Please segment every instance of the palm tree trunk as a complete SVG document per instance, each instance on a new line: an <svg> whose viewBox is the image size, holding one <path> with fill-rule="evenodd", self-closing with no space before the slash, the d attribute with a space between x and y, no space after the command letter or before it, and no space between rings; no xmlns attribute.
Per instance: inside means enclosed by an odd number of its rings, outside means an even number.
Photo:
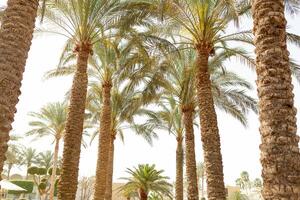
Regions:
<svg viewBox="0 0 300 200"><path fill-rule="evenodd" d="M146 192L142 190L140 192L140 200L147 200L148 198L148 196Z"/></svg>
<svg viewBox="0 0 300 200"><path fill-rule="evenodd" d="M10 164L8 165L7 176L7 180L10 180L10 175L12 167L12 165Z"/></svg>
<svg viewBox="0 0 300 200"><path fill-rule="evenodd" d="M102 87L103 87L103 104L101 113L100 124L99 146L98 147L98 156L96 174L96 180L95 187L94 200L104 200L106 188L107 179L108 167L109 155L109 151L111 136L110 138L111 130L111 109L110 104L111 98L110 100L111 87L112 87L111 83L104 83Z"/></svg>
<svg viewBox="0 0 300 200"><path fill-rule="evenodd" d="M194 115L194 110L193 106L183 106L182 109L183 117L183 121L185 129L185 136L186 154L185 152L186 158L186 172L188 184L188 190L187 192L188 196L187 200L199 200L198 190L197 173L197 169L195 155L194 133L193 125Z"/></svg>
<svg viewBox="0 0 300 200"><path fill-rule="evenodd" d="M54 194L56 178L56 174L58 161L59 145L59 143L60 139L58 137L55 142L55 147L54 151L53 162L52 173L50 182L49 199L50 200L54 200Z"/></svg>
<svg viewBox="0 0 300 200"><path fill-rule="evenodd" d="M7 143L9 140L9 133L12 128L11 124L14 120L14 114L16 111L16 105L18 102L18 98L20 94L20 89L26 62L31 44L34 29L38 6L38 0L8 0L6 11L5 9L0 32L0 174L2 173L4 162L6 159L5 154L8 147Z"/></svg>
<svg viewBox="0 0 300 200"><path fill-rule="evenodd" d="M204 198L205 194L204 193L204 171L203 169L201 176L201 198Z"/></svg>
<svg viewBox="0 0 300 200"><path fill-rule="evenodd" d="M79 163L81 147L82 134L83 130L84 116L86 97L88 80L87 71L87 64L90 52L91 52L91 46L87 44L82 44L78 46L77 59L77 69L74 78L71 92L71 96L65 131L63 156L62 171L61 178L60 176L58 199L63 200L75 200L78 182L78 177Z"/></svg>
<svg viewBox="0 0 300 200"><path fill-rule="evenodd" d="M109 153L109 157L107 178L107 182L105 196L105 200L112 200L112 194L113 178L114 160L114 149L115 133L113 133L111 139L111 141Z"/></svg>
<svg viewBox="0 0 300 200"><path fill-rule="evenodd" d="M207 189L208 199L213 200L226 200L226 194L224 182L223 168L221 150L220 138L217 121L217 116L215 111L213 98L212 94L211 87L210 75L208 69L208 62L209 54L206 49L204 50L198 47L197 65L197 69L196 82L198 103L200 112L201 138L203 147L204 155L204 161L206 165L207 185Z"/></svg>
<svg viewBox="0 0 300 200"><path fill-rule="evenodd" d="M296 115L296 110L294 107L294 101L293 88L291 76L291 71L289 67L289 54L287 50L286 39L286 20L284 14L284 0L268 0L262 1L254 0L252 6L254 21L254 28L256 52L256 64L257 82L259 102L259 109L260 131L262 142L260 146L261 154L263 185L262 195L265 200L283 199L296 200L300 200L300 156L298 144L299 142L299 136L297 136Z"/></svg>
<svg viewBox="0 0 300 200"><path fill-rule="evenodd" d="M183 146L182 142L183 138L181 136L177 136L177 141L176 158L176 177L175 194L175 200L183 200L183 158Z"/></svg>

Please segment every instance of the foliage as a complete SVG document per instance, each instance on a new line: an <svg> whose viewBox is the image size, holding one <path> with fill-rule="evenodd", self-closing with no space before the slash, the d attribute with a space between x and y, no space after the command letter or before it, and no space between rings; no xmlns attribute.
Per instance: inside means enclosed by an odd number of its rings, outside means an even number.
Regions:
<svg viewBox="0 0 300 200"><path fill-rule="evenodd" d="M162 170L157 170L155 169L155 165L143 164L145 165L140 164L137 168L131 169L128 168L126 172L131 176L129 177L120 178L128 182L125 185L121 187L121 190L129 192L141 193L142 192L146 194L148 196L151 192L155 193L161 197L166 196L170 198L172 198L172 185L168 182L169 178L165 176L162 175L164 171Z"/></svg>
<svg viewBox="0 0 300 200"><path fill-rule="evenodd" d="M235 192L227 199L230 200L248 200L249 198L245 195L240 192Z"/></svg>

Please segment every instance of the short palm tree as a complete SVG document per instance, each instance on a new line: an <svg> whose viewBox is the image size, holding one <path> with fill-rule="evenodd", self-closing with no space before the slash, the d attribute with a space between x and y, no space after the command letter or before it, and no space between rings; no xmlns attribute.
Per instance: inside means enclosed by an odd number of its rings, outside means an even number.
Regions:
<svg viewBox="0 0 300 200"><path fill-rule="evenodd" d="M260 145L261 155L263 186L262 195L265 200L278 199L299 199L300 195L300 173L299 162L300 158L299 141L299 136L297 136L297 127L296 110L294 106L294 98L291 71L289 65L289 53L287 49L287 38L285 12L284 14L285 5L283 0L273 1L268 0L263 2L255 0L252 3L252 8L254 23L254 29L256 52L256 66L259 107L260 132L262 139L262 144Z"/></svg>
<svg viewBox="0 0 300 200"><path fill-rule="evenodd" d="M49 31L65 35L68 39L66 48L74 47L74 51L77 59L76 70L71 91L69 110L67 118L63 156L63 161L61 179L59 186L59 199L70 200L74 200L76 194L78 179L77 181L81 142L82 137L85 107L88 79L87 70L88 64L88 60L93 51L94 44L101 38L105 37L105 31L107 31L114 21L111 19L115 16L118 0L107 1L89 0L73 0L69 1L65 0L56 3L53 7L49 8L45 14L45 19L51 23L55 28ZM104 140L108 133L105 128L109 128L110 124L110 117L106 117L102 122L101 129L101 137L105 142L101 141L103 150L107 149L109 144L108 140ZM100 186L96 186L95 198L103 200L104 198L105 187L101 187L101 183L105 185L105 181L101 181ZM106 82L102 85L106 96L109 99L110 84ZM101 111L103 116L109 116L109 105ZM106 167L102 167L100 171L102 175L107 173ZM107 163L108 156L104 156L101 162Z"/></svg>
<svg viewBox="0 0 300 200"><path fill-rule="evenodd" d="M36 163L37 156L38 154L37 150L30 147L28 148L26 148L26 147L22 149L20 153L21 161L20 165L25 165L26 167L26 180L28 177L28 168L32 166L31 165Z"/></svg>
<svg viewBox="0 0 300 200"><path fill-rule="evenodd" d="M4 161L5 161L5 153L8 147L7 143L9 139L9 133L12 128L11 125L14 119L14 114L16 111L16 106L20 92L21 83L26 62L31 44L31 42L35 25L35 19L37 15L37 11L39 2L38 0L8 0L6 8L1 15L0 42L0 114L0 133L1 137L0 142L0 174L2 173Z"/></svg>
<svg viewBox="0 0 300 200"><path fill-rule="evenodd" d="M153 192L160 196L161 197L165 197L172 198L172 186L168 181L169 177L163 176L163 170L156 170L154 165L144 164L146 165L138 165L138 167L133 169L127 169L127 173L131 176L130 177L122 178L124 180L128 182L125 185L121 187L121 190L128 191L133 191L139 194L139 199L142 200L147 200L150 193Z"/></svg>
<svg viewBox="0 0 300 200"><path fill-rule="evenodd" d="M37 163L36 161L37 165L41 168L44 168L46 170L46 174L47 174L49 169L50 169L52 165L53 167L53 163L54 153L52 151L48 150L44 152L40 152L37 157Z"/></svg>
<svg viewBox="0 0 300 200"><path fill-rule="evenodd" d="M54 196L54 192L56 179L56 171L58 163L58 157L60 141L64 139L66 122L67 118L67 107L66 103L55 102L57 103L50 103L45 106L38 112L33 112L29 115L34 119L28 124L33 128L26 134L29 136L35 136L35 138L47 137L51 136L53 140L55 145L54 149L53 162L53 171L50 183L51 183L50 194L50 200L53 200Z"/></svg>

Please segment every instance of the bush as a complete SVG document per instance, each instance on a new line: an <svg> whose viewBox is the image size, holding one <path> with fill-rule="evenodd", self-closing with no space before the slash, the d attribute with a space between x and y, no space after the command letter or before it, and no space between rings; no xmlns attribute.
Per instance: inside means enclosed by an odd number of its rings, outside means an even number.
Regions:
<svg viewBox="0 0 300 200"><path fill-rule="evenodd" d="M56 175L59 176L60 174L60 169L58 167L56 170ZM51 168L53 167L49 168L48 173L50 175L52 175L52 172L53 168Z"/></svg>
<svg viewBox="0 0 300 200"><path fill-rule="evenodd" d="M27 191L18 191L8 190L8 194L16 194L14 195L23 194L28 194L33 192L34 183L33 181L23 180L11 180L13 181L9 181L12 183L26 190Z"/></svg>
<svg viewBox="0 0 300 200"><path fill-rule="evenodd" d="M33 166L33 167L28 168L27 172L29 173L27 174L34 175L46 175L47 173L47 169L45 168L41 168Z"/></svg>

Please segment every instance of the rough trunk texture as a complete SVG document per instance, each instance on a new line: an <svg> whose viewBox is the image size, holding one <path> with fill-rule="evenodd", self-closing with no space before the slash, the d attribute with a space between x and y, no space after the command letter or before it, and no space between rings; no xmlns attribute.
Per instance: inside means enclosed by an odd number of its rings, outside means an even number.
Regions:
<svg viewBox="0 0 300 200"><path fill-rule="evenodd" d="M148 198L148 194L144 191L141 189L140 192L140 200L147 200Z"/></svg>
<svg viewBox="0 0 300 200"><path fill-rule="evenodd" d="M107 182L105 194L105 200L112 200L112 190L113 178L114 160L114 146L115 136L116 138L115 133L113 133L111 139L110 143L111 141L109 152L108 169L107 178Z"/></svg>
<svg viewBox="0 0 300 200"><path fill-rule="evenodd" d="M259 101L259 109L260 131L262 142L260 146L261 154L261 161L263 169L262 173L263 181L263 198L266 200L300 200L300 169L299 136L296 135L297 130L296 121L296 110L294 107L294 101L293 88L289 63L289 55L286 44L286 22L284 14L284 0L254 0L252 6L254 21L254 28L256 52L256 62L257 82Z"/></svg>
<svg viewBox="0 0 300 200"><path fill-rule="evenodd" d="M70 103L69 108L66 125L65 131L63 156L62 173L60 179L58 198L60 200L75 200L78 182L79 161L80 157L82 135L83 129L85 106L88 80L87 71L87 64L89 56L91 50L90 45L86 44L80 44L78 48L77 69L74 78L71 93Z"/></svg>
<svg viewBox="0 0 300 200"><path fill-rule="evenodd" d="M60 140L58 137L55 142L55 146L54 151L53 160L52 173L50 182L51 186L50 184L49 196L49 200L54 200L54 194L56 178L56 174L58 161L59 145Z"/></svg>
<svg viewBox="0 0 300 200"><path fill-rule="evenodd" d="M107 180L108 169L109 153L110 144L111 136L111 109L110 104L111 98L110 100L111 87L112 87L111 83L104 83L102 87L103 87L103 103L100 120L100 133L99 137L98 156L96 172L96 180L95 187L94 200L104 200L106 188Z"/></svg>
<svg viewBox="0 0 300 200"><path fill-rule="evenodd" d="M6 11L5 9L0 32L0 174L2 173L4 162L6 159L5 154L8 147L7 143L9 139L9 133L12 128L11 124L14 122L14 114L16 111L16 105L18 102L18 98L21 93L20 90L22 80L28 54L31 44L34 29L38 6L38 0L8 0Z"/></svg>
<svg viewBox="0 0 300 200"><path fill-rule="evenodd" d="M183 146L182 141L183 143L183 139L181 136L177 136L177 141L176 158L176 177L175 194L175 200L183 200L183 163L184 159L183 150Z"/></svg>
<svg viewBox="0 0 300 200"><path fill-rule="evenodd" d="M190 200L198 200L199 198L198 191L197 172L197 168L195 156L194 132L193 125L194 114L194 110L193 106L183 106L182 110L183 116L183 121L185 129L185 146L186 152L185 150L186 164L186 173L188 185L187 195L187 199Z"/></svg>
<svg viewBox="0 0 300 200"><path fill-rule="evenodd" d="M221 150L220 138L217 121L217 117L214 106L213 98L211 90L211 86L210 75L208 71L208 63L209 51L198 48L197 67L196 83L198 102L200 113L201 137L203 147L204 155L204 162L206 163L207 187L208 200L226 200L226 194L224 182L223 168Z"/></svg>

